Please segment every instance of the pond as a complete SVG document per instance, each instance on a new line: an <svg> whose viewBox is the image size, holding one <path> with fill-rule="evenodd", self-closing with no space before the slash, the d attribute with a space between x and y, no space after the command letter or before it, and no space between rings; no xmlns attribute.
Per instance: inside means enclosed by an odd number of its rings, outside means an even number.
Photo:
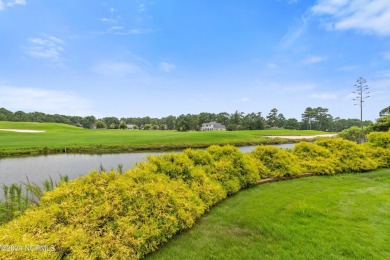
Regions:
<svg viewBox="0 0 390 260"><path fill-rule="evenodd" d="M166 153L170 153L173 151L165 151L161 152L144 152L130 153L108 154L59 154L42 156L0 159L0 185L4 184L9 185L13 183L27 182L27 177L30 182L40 183L52 176L55 181L59 180L60 174L69 176L69 179L74 179L91 171L94 169L98 169L102 166L106 170L114 169L118 168L119 163L123 165L123 170L128 169L133 167L135 163L146 160L149 155L160 155ZM253 150L255 146L238 147L243 152L249 152ZM292 148L295 144L283 144L274 146L282 148Z"/></svg>

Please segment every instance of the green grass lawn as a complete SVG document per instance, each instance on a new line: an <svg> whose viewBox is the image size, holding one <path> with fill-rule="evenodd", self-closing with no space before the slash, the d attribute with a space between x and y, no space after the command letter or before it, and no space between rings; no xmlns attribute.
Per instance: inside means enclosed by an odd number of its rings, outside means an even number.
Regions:
<svg viewBox="0 0 390 260"><path fill-rule="evenodd" d="M166 149L192 147L203 147L215 144L234 144L238 145L268 143L276 141L265 138L266 135L313 135L325 133L318 131L278 130L231 131L191 132L163 131L99 130L85 129L63 124L43 123L8 122L0 121L0 129L19 129L44 130L47 132L41 133L20 133L0 131L0 155L24 153L59 152L65 148L69 151L81 152L114 151L119 151L147 149Z"/></svg>
<svg viewBox="0 0 390 260"><path fill-rule="evenodd" d="M194 227L171 240L147 259L390 259L390 169L380 169L373 172L332 176L319 176L261 185L243 191L219 204L197 222Z"/></svg>

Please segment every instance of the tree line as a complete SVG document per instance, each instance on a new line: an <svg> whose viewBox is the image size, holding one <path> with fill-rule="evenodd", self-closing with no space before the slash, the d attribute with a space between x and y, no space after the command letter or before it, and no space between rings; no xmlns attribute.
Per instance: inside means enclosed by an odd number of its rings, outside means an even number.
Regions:
<svg viewBox="0 0 390 260"><path fill-rule="evenodd" d="M178 116L169 115L169 116L160 118L144 117L127 117L129 118L106 117L97 119L94 115L82 117L78 116L71 116L56 114L47 114L39 112L32 112L26 113L22 111L12 112L4 108L0 108L0 121L40 122L45 122L62 123L87 128L101 128L116 129L120 128L125 129L131 124L136 129L144 129L190 131L198 131L203 123L215 121L226 126L227 130L233 131L238 130L259 130L271 128L275 128L330 131L338 132L353 126L360 126L360 119L342 119L338 117L334 118L329 112L328 108L316 107L318 108L307 107L301 116L300 120L293 118L287 118L274 107L264 118L261 112L246 113L237 111L230 114L226 112L216 113L203 112L198 114L182 114ZM370 125L371 121L367 120L363 122L366 126Z"/></svg>

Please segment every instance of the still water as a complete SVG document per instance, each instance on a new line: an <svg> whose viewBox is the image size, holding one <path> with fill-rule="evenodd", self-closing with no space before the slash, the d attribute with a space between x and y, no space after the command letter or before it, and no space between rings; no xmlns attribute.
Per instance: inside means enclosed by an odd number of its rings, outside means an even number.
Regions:
<svg viewBox="0 0 390 260"><path fill-rule="evenodd" d="M51 176L55 181L59 180L60 174L69 176L69 179L74 179L91 171L94 169L99 169L101 165L105 170L116 169L120 163L123 165L123 170L132 168L135 163L146 160L149 155L160 155L166 153L170 153L173 151L164 151L162 152L148 152L130 153L108 154L61 154L41 156L16 158L8 158L0 159L0 185L4 184L8 185L13 183L26 182L28 177L29 182L33 182L40 183ZM238 147L243 152L249 152L253 150L255 146ZM274 146L284 148L292 148L295 144L283 144Z"/></svg>

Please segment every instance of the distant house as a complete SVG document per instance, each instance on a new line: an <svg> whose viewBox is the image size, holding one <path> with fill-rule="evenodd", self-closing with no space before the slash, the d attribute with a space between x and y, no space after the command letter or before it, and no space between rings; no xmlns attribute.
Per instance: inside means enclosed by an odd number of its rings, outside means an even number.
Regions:
<svg viewBox="0 0 390 260"><path fill-rule="evenodd" d="M222 131L226 130L226 127L223 125L219 123L215 122L211 122L207 123L203 123L201 129L201 131L215 131L222 130Z"/></svg>
<svg viewBox="0 0 390 260"><path fill-rule="evenodd" d="M137 126L133 124L127 124L127 129L132 130L138 129L137 128Z"/></svg>

